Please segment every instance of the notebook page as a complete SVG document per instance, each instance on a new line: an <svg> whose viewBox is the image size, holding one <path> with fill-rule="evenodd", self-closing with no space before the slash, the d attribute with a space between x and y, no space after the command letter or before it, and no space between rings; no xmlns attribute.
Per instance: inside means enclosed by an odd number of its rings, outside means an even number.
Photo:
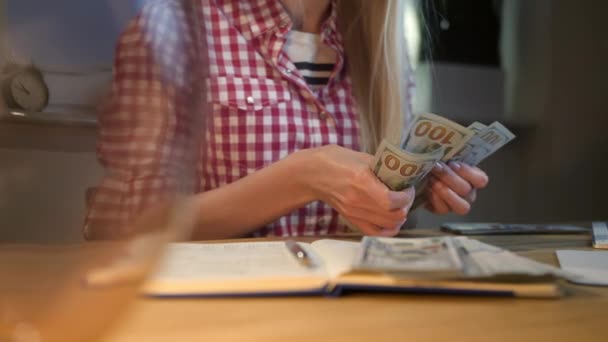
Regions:
<svg viewBox="0 0 608 342"><path fill-rule="evenodd" d="M325 269L321 260L307 244L301 244L318 266L314 268L308 268L302 265L291 255L283 242L247 242L243 243L210 244L194 243L174 243L169 245L166 254L153 278L155 280L165 281L169 280L176 281L197 281L252 280L266 278L309 277L326 277Z"/></svg>
<svg viewBox="0 0 608 342"><path fill-rule="evenodd" d="M591 251L569 250L557 250L556 253L559 263L562 269L577 276L568 280L576 283L590 285L599 285L608 286L608 251Z"/></svg>

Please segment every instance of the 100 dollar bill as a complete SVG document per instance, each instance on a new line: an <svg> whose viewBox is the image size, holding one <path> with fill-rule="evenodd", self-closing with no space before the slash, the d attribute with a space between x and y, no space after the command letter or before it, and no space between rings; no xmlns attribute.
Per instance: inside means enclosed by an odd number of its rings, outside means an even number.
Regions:
<svg viewBox="0 0 608 342"><path fill-rule="evenodd" d="M452 121L431 113L425 113L416 117L410 130L406 141L404 145L404 150L411 153L424 153L442 148L444 154L441 159L445 161L451 159L454 154L476 133L472 130L462 126Z"/></svg>
<svg viewBox="0 0 608 342"><path fill-rule="evenodd" d="M425 178L438 161L459 161L474 166L476 165L516 137L509 130L498 122L494 122L489 127L476 121L468 127L464 127L450 120L431 113L425 113L416 117L409 130L407 138L402 149L392 144L388 140L383 140L377 150L371 167L376 176L389 188L394 191L400 191L412 186L417 186L416 197L413 207L414 209L426 202L426 185Z"/></svg>
<svg viewBox="0 0 608 342"><path fill-rule="evenodd" d="M417 184L434 166L443 156L443 149L439 146L432 147L425 153L416 154L407 152L392 144L386 140L383 140L377 150L371 168L375 175L389 188L394 191L400 191Z"/></svg>
<svg viewBox="0 0 608 342"><path fill-rule="evenodd" d="M495 152L503 146L515 138L514 134L510 132L507 128L498 122L495 122L488 126L478 122L474 122L467 128L473 132L473 136L467 140L463 140L463 144L457 149L452 150L452 155L448 160L462 162L472 166L475 166ZM417 208L422 205L427 201L425 184L423 181L423 186L417 188L416 197L412 208ZM444 157L444 161L448 159Z"/></svg>
<svg viewBox="0 0 608 342"><path fill-rule="evenodd" d="M452 159L455 161L460 161L470 165L475 166L509 142L515 138L515 135L504 126L498 122L494 122L489 126L475 133L474 137L470 139Z"/></svg>

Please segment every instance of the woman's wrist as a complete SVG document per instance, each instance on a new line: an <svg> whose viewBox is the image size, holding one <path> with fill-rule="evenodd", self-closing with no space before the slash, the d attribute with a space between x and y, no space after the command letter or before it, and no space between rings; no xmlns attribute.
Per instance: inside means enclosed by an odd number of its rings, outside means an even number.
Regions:
<svg viewBox="0 0 608 342"><path fill-rule="evenodd" d="M290 165L290 175L293 179L301 193L304 195L308 202L319 200L322 198L321 191L322 186L321 186L323 175L327 173L327 168L320 156L320 148L312 148L310 149L300 150L293 153L287 158Z"/></svg>

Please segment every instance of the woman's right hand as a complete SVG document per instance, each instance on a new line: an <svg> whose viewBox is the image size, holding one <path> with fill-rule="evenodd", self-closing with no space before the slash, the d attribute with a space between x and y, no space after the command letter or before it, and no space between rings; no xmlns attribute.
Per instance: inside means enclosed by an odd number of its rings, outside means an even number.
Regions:
<svg viewBox="0 0 608 342"><path fill-rule="evenodd" d="M393 236L397 234L406 220L415 196L415 191L413 187L403 191L396 192L389 189L375 176L370 168L373 159L372 155L355 151L335 145L329 145L308 150L304 153L309 153L309 166L304 173L308 177L307 182L312 189L316 198L327 203L339 212L347 221L356 226L366 235Z"/></svg>

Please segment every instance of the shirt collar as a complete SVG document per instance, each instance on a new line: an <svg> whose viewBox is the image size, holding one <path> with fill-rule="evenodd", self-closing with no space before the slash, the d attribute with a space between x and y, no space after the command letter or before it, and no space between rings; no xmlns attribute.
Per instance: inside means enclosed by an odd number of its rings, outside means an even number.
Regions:
<svg viewBox="0 0 608 342"><path fill-rule="evenodd" d="M328 17L322 25L321 30L321 36L324 42L334 48L342 54L343 52L343 45L342 36L337 27L338 15L338 11L337 0L331 0L330 9L330 13Z"/></svg>
<svg viewBox="0 0 608 342"><path fill-rule="evenodd" d="M337 1L335 0L331 0L330 7L330 13L327 19L326 19L322 25L321 29L321 33L331 35L337 33Z"/></svg>
<svg viewBox="0 0 608 342"><path fill-rule="evenodd" d="M270 31L277 31L284 34L291 30L293 24L289 15L279 0L251 0L247 1L237 0L217 0L218 7L220 7L228 19L232 21L234 26L248 39L254 39ZM330 4L330 14L321 27L321 35L325 37L332 37L337 34L337 11L336 0L332 0Z"/></svg>

